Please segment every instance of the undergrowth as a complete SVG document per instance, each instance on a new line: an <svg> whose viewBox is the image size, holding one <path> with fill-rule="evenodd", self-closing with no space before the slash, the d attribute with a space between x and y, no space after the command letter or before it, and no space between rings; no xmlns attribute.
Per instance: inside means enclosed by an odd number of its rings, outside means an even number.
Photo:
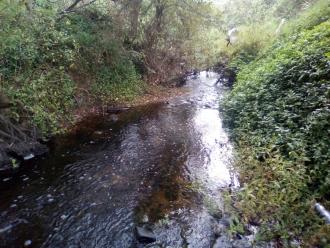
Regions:
<svg viewBox="0 0 330 248"><path fill-rule="evenodd" d="M0 47L0 89L3 94L9 97L14 106L11 110L10 116L20 122L27 121L41 130L43 134L52 134L63 131L63 124L72 121L74 109L83 105L102 104L122 100L130 100L145 91L145 84L141 81L141 77L133 65L131 55L123 46L121 39L116 32L110 16L106 15L95 9L89 8L62 18L58 18L56 11L48 6L39 6L31 13L27 12L24 5L4 1L0 3L1 14Z"/></svg>
<svg viewBox="0 0 330 248"><path fill-rule="evenodd" d="M299 23L299 28L295 28L294 24L289 25L291 29L286 31L275 43L261 53L253 60L240 68L234 88L224 102L225 122L232 130L232 135L237 144L238 152L236 158L236 165L241 175L242 189L234 193L235 207L239 210L241 222L246 223L257 223L260 227L258 239L263 240L274 240L288 248L293 244L289 242L298 239L306 248L315 246L324 247L330 243L329 236L329 229L321 218L317 216L313 208L314 202L321 202L326 208L330 209L330 148L329 132L330 128L330 110L329 106L330 94L330 21L324 17L329 16L329 4L324 5L325 1L320 1L320 4L292 22ZM300 25L307 19L305 28ZM320 12L323 18L315 18Z"/></svg>

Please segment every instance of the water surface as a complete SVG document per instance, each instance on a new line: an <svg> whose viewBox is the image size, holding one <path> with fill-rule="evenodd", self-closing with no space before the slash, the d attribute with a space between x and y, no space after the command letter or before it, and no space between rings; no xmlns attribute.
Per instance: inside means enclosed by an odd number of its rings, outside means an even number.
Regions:
<svg viewBox="0 0 330 248"><path fill-rule="evenodd" d="M56 140L51 153L47 157L33 161L19 174L2 180L0 184L0 247L23 247L25 241L32 241L30 247L89 247L145 247L136 241L134 231L136 226L147 224L153 229L157 237L157 242L146 247L211 247L215 240L213 229L222 205L220 189L236 182L229 168L232 155L232 147L222 126L221 117L218 108L224 89L220 86L215 86L217 74L204 72L197 78L188 80L186 87L190 90L188 94L173 99L168 103L150 105L133 109L118 115L92 116L83 121L75 133Z"/></svg>

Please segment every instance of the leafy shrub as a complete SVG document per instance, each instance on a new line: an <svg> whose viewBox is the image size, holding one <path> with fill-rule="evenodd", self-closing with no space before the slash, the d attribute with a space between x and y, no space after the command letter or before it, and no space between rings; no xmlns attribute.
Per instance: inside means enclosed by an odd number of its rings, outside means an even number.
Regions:
<svg viewBox="0 0 330 248"><path fill-rule="evenodd" d="M73 106L74 89L74 85L65 69L69 64L73 62L75 54L75 41L65 32L56 28L56 20L50 15L46 15L37 12L33 17L28 15L17 5L12 4L8 6L11 11L5 13L3 17L5 25L0 31L0 55L1 59L0 68L1 90L9 97L16 107L12 109L11 115L19 120L22 119L29 119L34 125L38 126L43 133L52 133L60 131L59 127L63 122L68 120L70 111ZM22 115L22 107L25 111Z"/></svg>
<svg viewBox="0 0 330 248"><path fill-rule="evenodd" d="M319 0L314 4L311 3L316 1L314 0L308 4L308 6L305 11L301 12L301 13L302 14L296 16L295 19L291 20L288 24L284 29L284 34L286 35L290 35L290 33L294 31L296 32L299 30L312 28L319 24L330 19L330 4L328 0ZM284 3L283 5L285 5L285 1Z"/></svg>
<svg viewBox="0 0 330 248"><path fill-rule="evenodd" d="M133 99L138 95L144 93L145 89L145 85L140 79L138 74L137 74L133 65L131 62L126 61L127 64L117 64L111 68L101 68L97 75L97 80L92 89L93 93L99 97L104 103L116 101L128 101Z"/></svg>
<svg viewBox="0 0 330 248"><path fill-rule="evenodd" d="M57 28L55 17L42 15L33 17L33 20L19 12L14 15L10 15L6 17L2 17L6 20L4 27L0 31L0 49L1 63L0 72L5 80L6 79L12 76L16 76L27 71L32 70L43 64L59 67L67 66L73 61L75 54L75 48L76 44L74 39L66 32Z"/></svg>
<svg viewBox="0 0 330 248"><path fill-rule="evenodd" d="M315 199L310 196L310 192L308 186L310 179L307 173L303 158L298 158L293 161L283 157L277 146L273 144L268 146L258 147L248 142L244 141L245 137L241 137L239 144L239 150L236 158L239 163L240 175L240 180L243 186L236 195L237 199L235 204L236 208L242 211L241 221L245 223L251 222L260 225L260 230L257 238L260 240L280 240L284 241L299 237L300 242L304 238L309 238L317 232L325 222L316 215L312 207L315 203Z"/></svg>
<svg viewBox="0 0 330 248"><path fill-rule="evenodd" d="M102 13L98 9L88 8L60 19L56 15L56 9L49 6L38 5L31 14L19 3L0 2L0 8L4 10L0 14L2 25L0 32L0 81L1 89L15 105L10 114L19 121L29 119L30 123L37 126L45 134L60 132L63 123L71 120L73 109L79 101L78 89L83 88L84 92L88 92L97 103L105 103L116 100L131 100L137 95L143 93L144 86L131 61L130 54L122 47L122 42L113 29L111 17Z"/></svg>
<svg viewBox="0 0 330 248"><path fill-rule="evenodd" d="M226 124L233 129L233 136L238 143L244 141L246 145L238 145L240 153L237 163L245 180L246 184L239 196L238 205L246 221L257 219L262 225L262 229L267 230L264 237L275 239L287 239L299 236L304 237L308 240L319 228L320 223L314 213L309 210L315 200L320 201L329 208L330 176L330 143L329 139L330 121L329 97L330 91L329 81L330 77L329 54L330 50L330 21L325 21L312 28L309 25L304 29L284 37L273 45L250 64L243 66L237 77L237 82L233 90L224 103Z"/></svg>
<svg viewBox="0 0 330 248"><path fill-rule="evenodd" d="M141 76L137 73L132 61L130 54L125 50L118 39L114 35L115 31L110 17L92 9L79 14L74 14L65 19L66 24L65 29L74 36L80 51L75 62L79 73L87 74L92 78L94 82L90 87L91 93L97 101L101 100L104 104L118 100L131 100L135 97L143 92L143 84L140 79Z"/></svg>
<svg viewBox="0 0 330 248"><path fill-rule="evenodd" d="M8 95L16 105L13 111L12 115L18 119L23 118L29 118L31 122L41 130L43 134L56 133L60 131L60 127L63 122L71 120L71 112L74 105L74 95L75 85L68 75L63 71L55 69L51 69L46 71L39 70L35 71L35 75L28 78L24 78L24 81L19 86L8 84L5 89ZM21 114L23 106L25 114Z"/></svg>
<svg viewBox="0 0 330 248"><path fill-rule="evenodd" d="M220 57L223 58L228 58L230 62L228 66L238 71L240 68L254 60L264 48L273 42L275 38L275 31L276 27L275 22L271 21L264 23L255 23L247 25L242 25L238 27L239 31L237 41L233 44L227 45L226 37L224 36L219 39L220 41L219 49L221 50Z"/></svg>
<svg viewBox="0 0 330 248"><path fill-rule="evenodd" d="M329 19L330 15L330 3L326 0L285 0L253 1L254 0L245 1L237 0L228 2L229 8L224 15L225 22L228 22L226 28L235 24L239 30L238 41L234 44L227 46L225 34L218 34L217 38L219 43L218 48L221 52L218 54L220 59L229 58L230 62L229 67L237 71L242 67L255 59L270 45L274 42L279 35L288 36L293 32L297 32L298 30L311 28ZM279 33L276 31L284 17L286 21L285 25L281 28Z"/></svg>
<svg viewBox="0 0 330 248"><path fill-rule="evenodd" d="M286 18L290 18L297 15L299 13L303 10L307 8L311 5L318 0L278 0L274 5L272 8L272 11L278 16Z"/></svg>

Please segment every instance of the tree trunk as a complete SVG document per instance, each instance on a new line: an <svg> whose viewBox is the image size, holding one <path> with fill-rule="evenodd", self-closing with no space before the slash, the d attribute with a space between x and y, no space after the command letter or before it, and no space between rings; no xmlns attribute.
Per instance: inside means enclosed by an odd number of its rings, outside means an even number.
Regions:
<svg viewBox="0 0 330 248"><path fill-rule="evenodd" d="M139 20L141 8L142 2L142 0L131 0L130 7L130 20L131 24L130 37L132 41L135 40L138 33Z"/></svg>

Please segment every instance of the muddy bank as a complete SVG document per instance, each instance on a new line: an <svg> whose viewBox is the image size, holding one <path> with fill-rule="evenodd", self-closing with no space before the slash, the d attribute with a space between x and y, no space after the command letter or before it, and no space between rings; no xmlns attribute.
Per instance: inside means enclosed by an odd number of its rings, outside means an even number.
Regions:
<svg viewBox="0 0 330 248"><path fill-rule="evenodd" d="M144 94L133 99L129 101L118 101L111 103L107 104L106 106L102 106L102 104L95 104L92 106L84 106L75 110L74 117L75 120L74 123L64 127L69 130L76 129L78 123L84 119L94 115L100 115L116 113L125 111L129 109L146 105L150 104L154 104L169 101L171 98L182 95L187 93L187 89L185 89L182 84L178 87L175 85L170 84L166 86L156 85L149 85L148 88Z"/></svg>

